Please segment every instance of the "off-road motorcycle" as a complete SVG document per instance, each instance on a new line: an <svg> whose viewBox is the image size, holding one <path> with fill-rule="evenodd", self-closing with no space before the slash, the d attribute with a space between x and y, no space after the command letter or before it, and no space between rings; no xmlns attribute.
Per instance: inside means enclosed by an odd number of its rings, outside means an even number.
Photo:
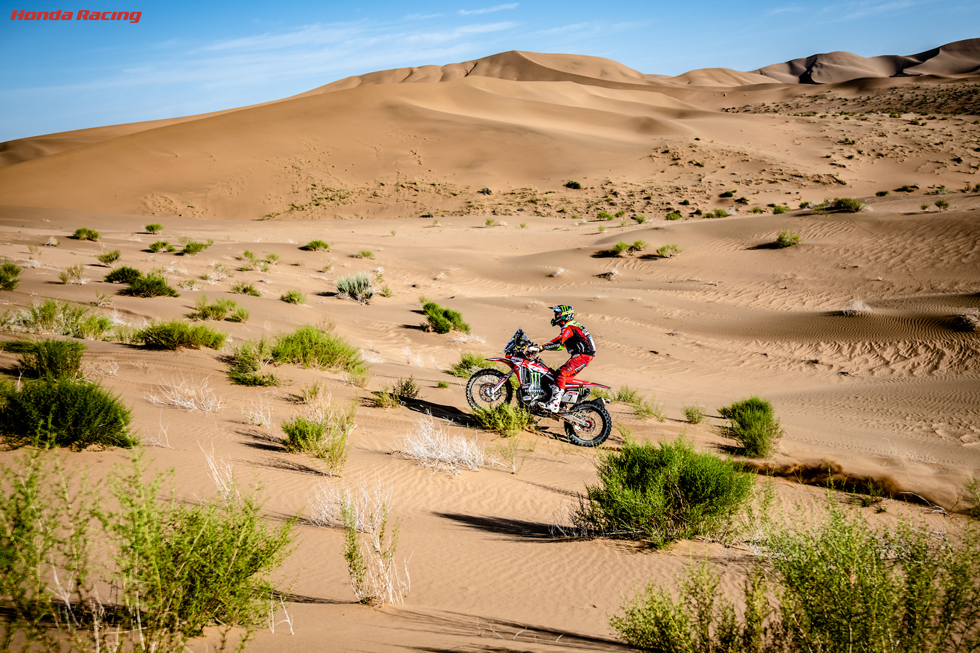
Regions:
<svg viewBox="0 0 980 653"><path fill-rule="evenodd" d="M505 356L501 358L489 358L488 361L502 363L511 369L508 374L492 368L481 369L470 377L466 389L468 403L474 408L491 409L511 402L516 391L518 403L534 415L556 419L563 422L568 440L575 445L593 447L602 444L610 435L612 422L602 398L589 399L591 388L609 389L609 386L577 379L566 380L566 388L557 413L546 410L541 404L550 394L551 388L557 378L557 373L542 362L536 355L539 350L528 338L522 329L518 329L504 349ZM517 384L511 383L516 375Z"/></svg>

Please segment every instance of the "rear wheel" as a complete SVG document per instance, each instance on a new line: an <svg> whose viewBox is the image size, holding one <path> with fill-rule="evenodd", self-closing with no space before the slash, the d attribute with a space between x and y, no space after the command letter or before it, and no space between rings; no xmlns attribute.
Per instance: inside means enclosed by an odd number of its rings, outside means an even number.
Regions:
<svg viewBox="0 0 980 653"><path fill-rule="evenodd" d="M594 401L590 401L573 406L569 411L577 418L584 420L585 424L581 426L565 421L565 430L569 440L575 445L589 447L597 447L607 440L611 432L612 424L611 416L602 404Z"/></svg>
<svg viewBox="0 0 980 653"><path fill-rule="evenodd" d="M513 389L508 381L494 394L493 389L507 375L495 369L484 369L478 371L471 376L467 384L466 391L467 401L473 409L493 409L505 404L510 403L513 397Z"/></svg>

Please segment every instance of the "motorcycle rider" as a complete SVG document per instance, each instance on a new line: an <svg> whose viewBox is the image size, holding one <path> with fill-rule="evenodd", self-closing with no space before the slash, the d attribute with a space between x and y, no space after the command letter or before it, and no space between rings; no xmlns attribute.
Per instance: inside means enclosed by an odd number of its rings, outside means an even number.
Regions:
<svg viewBox="0 0 980 653"><path fill-rule="evenodd" d="M551 322L551 326L561 326L561 332L557 337L541 346L531 348L533 352L544 350L559 351L565 348L571 356L568 361L556 371L556 382L552 387L551 398L541 406L551 412L558 412L567 381L572 378L591 362L596 352L594 341L585 327L574 319L574 308L569 305L559 305L550 307L554 312L554 317Z"/></svg>

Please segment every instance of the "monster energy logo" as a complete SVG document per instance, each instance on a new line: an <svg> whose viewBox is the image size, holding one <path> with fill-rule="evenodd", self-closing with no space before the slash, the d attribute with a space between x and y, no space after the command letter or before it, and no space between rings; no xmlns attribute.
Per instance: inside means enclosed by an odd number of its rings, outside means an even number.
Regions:
<svg viewBox="0 0 980 653"><path fill-rule="evenodd" d="M532 370L530 375L529 390L530 394L537 394L543 392L541 388L541 372L534 371Z"/></svg>

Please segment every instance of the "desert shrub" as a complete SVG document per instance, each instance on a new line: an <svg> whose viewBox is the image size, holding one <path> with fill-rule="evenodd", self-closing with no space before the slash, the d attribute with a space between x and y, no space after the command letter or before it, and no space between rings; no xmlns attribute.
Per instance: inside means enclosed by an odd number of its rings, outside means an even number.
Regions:
<svg viewBox="0 0 980 653"><path fill-rule="evenodd" d="M256 341L248 340L237 346L233 351L231 359L231 364L228 374L230 380L235 384L247 386L276 386L280 384L280 380L275 373L260 374L263 367L272 362L272 345L263 337Z"/></svg>
<svg viewBox="0 0 980 653"><path fill-rule="evenodd" d="M309 241L306 245L300 247L301 250L308 251L329 251L330 247L330 244L322 240L317 239Z"/></svg>
<svg viewBox="0 0 980 653"><path fill-rule="evenodd" d="M498 226L498 222L493 218L489 217L485 219L484 226L486 228L492 228Z"/></svg>
<svg viewBox="0 0 980 653"><path fill-rule="evenodd" d="M323 369L334 368L350 372L363 371L366 367L359 350L351 345L343 338L308 324L291 333L278 335L270 353L272 360L279 364L288 363Z"/></svg>
<svg viewBox="0 0 980 653"><path fill-rule="evenodd" d="M733 526L733 520L752 493L754 476L735 462L707 452L696 452L692 443L681 437L671 442L639 444L627 437L621 450L603 455L597 465L598 485L586 487L587 499L578 509L576 520L591 532L646 541L654 547L663 548L682 538L728 533Z"/></svg>
<svg viewBox="0 0 980 653"><path fill-rule="evenodd" d="M100 232L86 228L79 228L69 237L78 240L83 240L98 241L100 237Z"/></svg>
<svg viewBox="0 0 980 653"><path fill-rule="evenodd" d="M145 228L146 233L155 235L161 233L164 228L162 224L156 223L152 223L144 226L144 230Z"/></svg>
<svg viewBox="0 0 980 653"><path fill-rule="evenodd" d="M745 456L765 458L772 454L778 441L783 436L783 431L770 403L756 396L754 396L718 409L720 415L729 420L729 425L722 431L723 435L738 442Z"/></svg>
<svg viewBox="0 0 980 653"><path fill-rule="evenodd" d="M357 274L339 277L335 283L339 293L359 302L366 303L373 297L374 293L370 276L364 273L357 273Z"/></svg>
<svg viewBox="0 0 980 653"><path fill-rule="evenodd" d="M889 191L887 190L881 190L876 192L876 196L879 197L884 197L889 195Z"/></svg>
<svg viewBox="0 0 980 653"><path fill-rule="evenodd" d="M665 422L666 416L663 407L663 403L654 395L649 401L641 398L637 401L631 404L634 412L634 415L640 419L648 419L652 418L656 419L660 422Z"/></svg>
<svg viewBox="0 0 980 653"><path fill-rule="evenodd" d="M948 201L944 199L939 199L934 202L934 205L939 208L940 212L944 212L948 210L950 205Z"/></svg>
<svg viewBox="0 0 980 653"><path fill-rule="evenodd" d="M62 284L71 285L81 285L85 283L83 276L84 265L80 264L66 267L65 269L59 272L59 279Z"/></svg>
<svg viewBox="0 0 980 653"><path fill-rule="evenodd" d="M654 251L659 257L664 258L670 258L676 255L682 251L676 244L666 244Z"/></svg>
<svg viewBox="0 0 980 653"><path fill-rule="evenodd" d="M195 255L206 249L214 243L210 240L207 242L202 242L190 241L185 243L180 253L182 255Z"/></svg>
<svg viewBox="0 0 980 653"><path fill-rule="evenodd" d="M706 416L706 414L704 407L699 405L688 405L683 408L683 413L687 421L692 424L700 424Z"/></svg>
<svg viewBox="0 0 980 653"><path fill-rule="evenodd" d="M224 298L220 298L210 305L206 294L198 297L195 303L195 311L190 315L194 319L209 321L219 321L228 319L228 316L239 309L238 304L233 300Z"/></svg>
<svg viewBox="0 0 980 653"><path fill-rule="evenodd" d="M373 393L373 405L376 407L385 409L397 407L403 405L397 394L386 384L382 389Z"/></svg>
<svg viewBox="0 0 980 653"><path fill-rule="evenodd" d="M582 188L582 186L580 182L576 181L568 181L563 185L567 188L571 189L575 189L577 190Z"/></svg>
<svg viewBox="0 0 980 653"><path fill-rule="evenodd" d="M280 300L291 304L304 305L306 301L306 295L300 291L295 289L287 291L280 296Z"/></svg>
<svg viewBox="0 0 980 653"><path fill-rule="evenodd" d="M976 519L980 519L980 477L974 475L967 483L965 487L966 492L969 499L973 504L968 510L968 514Z"/></svg>
<svg viewBox="0 0 980 653"><path fill-rule="evenodd" d="M446 381L438 381L437 384L436 388L444 389L449 388L449 383Z"/></svg>
<svg viewBox="0 0 980 653"><path fill-rule="evenodd" d="M617 389L612 398L613 400L629 404L635 404L642 400L642 396L636 391L630 388L626 384Z"/></svg>
<svg viewBox="0 0 980 653"><path fill-rule="evenodd" d="M19 275L22 268L6 258L0 261L0 291L14 291L19 283Z"/></svg>
<svg viewBox="0 0 980 653"><path fill-rule="evenodd" d="M619 241L612 247L611 254L618 256L629 256L642 251L647 247L647 243L642 240L636 240L631 244L624 241Z"/></svg>
<svg viewBox="0 0 980 653"><path fill-rule="evenodd" d="M117 249L96 256L97 260L102 264L109 267L120 260L121 256L121 252Z"/></svg>
<svg viewBox="0 0 980 653"><path fill-rule="evenodd" d="M19 358L18 365L20 371L29 378L38 378L57 379L62 378L77 379L82 377L82 359L86 346L80 342L52 340L49 339L31 343L26 343Z"/></svg>
<svg viewBox="0 0 980 653"><path fill-rule="evenodd" d="M665 216L665 220L673 221L682 219L681 213L677 211L672 211Z"/></svg>
<svg viewBox="0 0 980 653"><path fill-rule="evenodd" d="M134 339L147 347L156 349L175 350L182 348L200 349L202 346L219 351L224 345L227 335L223 332L217 331L206 325L191 325L181 320L175 319L168 321L161 321L155 322L139 330Z"/></svg>
<svg viewBox="0 0 980 653"><path fill-rule="evenodd" d="M268 616L269 598L276 589L265 579L285 559L295 519L268 529L257 504L249 498L237 498L233 503L184 503L175 495L164 501L158 495L166 477L144 480L142 459L135 457L131 474L115 473L108 480L117 502L82 484L82 490L55 462L53 474L47 454L33 453L22 457L14 468L0 470L0 484L7 492L0 493L0 542L12 555L0 556L0 594L11 609L2 635L27 644L21 650L57 650L180 651L208 625L221 624L222 642L233 626L245 627L240 646L244 647L255 625ZM91 541L96 537L110 564L95 566ZM96 585L107 585L114 601L104 609ZM106 572L100 579L92 576L98 569ZM53 577L57 593L46 586Z"/></svg>
<svg viewBox="0 0 980 653"><path fill-rule="evenodd" d="M530 413L522 407L509 404L504 404L491 408L476 408L473 412L474 417L481 428L494 431L506 437L525 430L531 431L535 430L536 421Z"/></svg>
<svg viewBox="0 0 980 653"><path fill-rule="evenodd" d="M443 334L448 333L453 330L468 333L470 333L470 326L464 322L460 313L451 309L442 307L434 302L425 302L422 308L425 316L428 328L438 333Z"/></svg>
<svg viewBox="0 0 980 653"><path fill-rule="evenodd" d="M719 196L721 198L729 198L734 197L735 193L735 191L724 191L726 192L722 192Z"/></svg>
<svg viewBox="0 0 980 653"><path fill-rule="evenodd" d="M478 192L478 193L486 195L490 195L492 194L492 190L491 189L487 187L482 187Z"/></svg>
<svg viewBox="0 0 980 653"><path fill-rule="evenodd" d="M122 292L132 296L147 298L163 296L170 297L180 297L179 292L168 284L166 277L161 272L151 272L146 275L128 282L128 288Z"/></svg>
<svg viewBox="0 0 980 653"><path fill-rule="evenodd" d="M777 205L773 207L773 213L778 215L779 214L783 214L788 212L792 209L785 205Z"/></svg>
<svg viewBox="0 0 980 653"><path fill-rule="evenodd" d="M298 415L282 423L281 428L285 436L282 443L287 452L303 452L322 460L327 464L329 473L339 475L346 461L350 446L348 439L355 426L356 401L340 407L328 406L308 416Z"/></svg>
<svg viewBox="0 0 980 653"><path fill-rule="evenodd" d="M399 396L405 399L413 400L418 398L420 391L420 387L412 375L406 379L402 378L397 380L393 385L393 392Z"/></svg>
<svg viewBox="0 0 980 653"><path fill-rule="evenodd" d="M122 266L113 270L104 277L104 282L130 284L138 280L142 279L142 272L134 268L126 266Z"/></svg>
<svg viewBox="0 0 980 653"><path fill-rule="evenodd" d="M100 339L114 326L108 317L101 315L89 315L90 309L81 305L49 299L42 303L37 303L11 317L11 322L33 333L52 333L79 338Z"/></svg>
<svg viewBox="0 0 980 653"><path fill-rule="evenodd" d="M647 217L643 215L635 215L631 218L638 224L643 224L647 221Z"/></svg>
<svg viewBox="0 0 980 653"><path fill-rule="evenodd" d="M775 242L775 245L779 248L787 248L798 244L801 238L800 235L794 232L784 230L779 233Z"/></svg>
<svg viewBox="0 0 980 653"><path fill-rule="evenodd" d="M138 443L127 431L132 416L120 399L97 384L64 376L60 378L47 378L22 382L18 388L12 384L0 385L0 432L6 441L14 446L30 445L41 447L69 447L80 451L89 445L131 447Z"/></svg>
<svg viewBox="0 0 980 653"><path fill-rule="evenodd" d="M727 217L730 215L728 211L722 208L718 208L705 214L705 218L718 218Z"/></svg>
<svg viewBox="0 0 980 653"><path fill-rule="evenodd" d="M243 323L248 321L250 315L250 311L242 307L236 307L232 313L226 319L231 322L239 323Z"/></svg>
<svg viewBox="0 0 980 653"><path fill-rule="evenodd" d="M257 290L253 284L242 282L231 285L230 292L237 294L240 294L258 297L262 294Z"/></svg>
<svg viewBox="0 0 980 653"><path fill-rule="evenodd" d="M474 352L461 352L460 360L449 368L448 372L454 376L462 378L467 378L472 375L475 371L491 366L491 363L486 360L482 355Z"/></svg>
<svg viewBox="0 0 980 653"><path fill-rule="evenodd" d="M626 211L624 210L619 210L621 211L618 211L613 215L617 218L621 218L626 215Z"/></svg>
<svg viewBox="0 0 980 653"><path fill-rule="evenodd" d="M350 255L352 258L365 259L369 259L374 260L375 258L374 254L369 250L361 250Z"/></svg>
<svg viewBox="0 0 980 653"><path fill-rule="evenodd" d="M609 221L613 219L613 215L605 211L601 211L597 213L596 219L602 221Z"/></svg>
<svg viewBox="0 0 980 653"><path fill-rule="evenodd" d="M829 212L846 212L855 213L865 209L864 203L852 198L836 198L826 200L821 204L814 207L817 211Z"/></svg>
<svg viewBox="0 0 980 653"><path fill-rule="evenodd" d="M149 251L152 253L157 253L161 251L172 252L176 251L176 248L167 241L160 240L153 243L149 245Z"/></svg>

